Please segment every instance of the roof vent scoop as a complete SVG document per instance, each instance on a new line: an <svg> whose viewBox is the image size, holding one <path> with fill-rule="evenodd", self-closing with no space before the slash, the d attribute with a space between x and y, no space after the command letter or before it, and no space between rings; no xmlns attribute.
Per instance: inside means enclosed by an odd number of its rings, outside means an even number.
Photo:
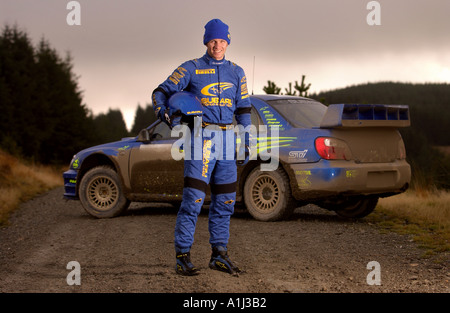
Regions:
<svg viewBox="0 0 450 313"><path fill-rule="evenodd" d="M320 125L321 128L361 127L410 127L410 121L409 106L405 105L390 105L368 104L333 104L328 107Z"/></svg>

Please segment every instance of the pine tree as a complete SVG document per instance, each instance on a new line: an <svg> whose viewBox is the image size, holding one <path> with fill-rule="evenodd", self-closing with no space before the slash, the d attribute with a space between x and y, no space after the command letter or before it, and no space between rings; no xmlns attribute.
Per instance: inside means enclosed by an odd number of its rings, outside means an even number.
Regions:
<svg viewBox="0 0 450 313"><path fill-rule="evenodd" d="M94 126L96 137L96 143L99 144L116 141L120 140L128 135L125 122L122 114L120 110L109 109L107 113L102 113L98 115L94 118Z"/></svg>
<svg viewBox="0 0 450 313"><path fill-rule="evenodd" d="M34 136L36 129L34 124L33 107L33 93L36 89L36 83L34 79L36 75L36 71L34 55L34 50L30 40L26 34L15 27L13 28L6 26L3 31L0 38L0 104L1 108L0 121L0 143L2 148L13 153L23 153L27 155L33 155L36 151L36 147L37 143Z"/></svg>
<svg viewBox="0 0 450 313"><path fill-rule="evenodd" d="M299 96L307 97L309 88L310 88L311 84L305 85L304 81L305 79L305 75L302 75L302 78L301 85L298 85L298 83L296 80L294 88L299 92Z"/></svg>
<svg viewBox="0 0 450 313"><path fill-rule="evenodd" d="M286 94L287 95L295 96L296 95L296 91L292 91L292 84L293 83L289 82L289 89L287 88L285 88Z"/></svg>
<svg viewBox="0 0 450 313"><path fill-rule="evenodd" d="M267 94L280 94L281 88L277 87L275 83L269 80L268 81L268 86L264 86L263 89L263 91Z"/></svg>
<svg viewBox="0 0 450 313"><path fill-rule="evenodd" d="M149 104L146 105L145 109L144 109L138 104L135 114L133 125L131 132L132 135L136 135L140 132L139 131L145 128L146 128L154 122L157 120L156 116L154 112L153 106Z"/></svg>

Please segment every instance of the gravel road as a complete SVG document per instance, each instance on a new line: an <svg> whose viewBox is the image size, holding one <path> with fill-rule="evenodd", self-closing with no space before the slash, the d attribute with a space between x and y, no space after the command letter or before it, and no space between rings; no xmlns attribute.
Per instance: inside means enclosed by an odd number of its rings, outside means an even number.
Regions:
<svg viewBox="0 0 450 313"><path fill-rule="evenodd" d="M401 292L448 293L450 276L449 263L437 263L432 259L422 258L423 252L408 236L391 233L383 234L373 225L364 220L352 221L344 220L333 213L311 206L297 208L291 220L271 223L257 222L245 213L235 214L232 219L229 249L231 258L246 272L237 277L208 269L210 253L207 226L207 210L203 211L199 218L194 245L191 252L193 262L201 271L200 275L193 277L183 277L175 274L174 267L173 232L177 209L168 204L132 204L127 215L111 219L95 219L86 214L78 201L62 200L63 188L57 188L24 204L12 217L10 226L0 228L0 292L55 292L62 293L81 292L174 293L183 292L216 293L220 292L239 293L332 292L343 293L356 292L397 293ZM79 267L67 266L70 261L76 261ZM79 278L79 284L73 284Z"/></svg>

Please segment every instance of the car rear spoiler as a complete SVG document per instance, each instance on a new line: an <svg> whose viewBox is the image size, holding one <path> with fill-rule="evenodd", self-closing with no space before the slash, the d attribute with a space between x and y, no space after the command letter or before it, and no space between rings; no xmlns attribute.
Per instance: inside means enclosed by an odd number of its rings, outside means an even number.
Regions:
<svg viewBox="0 0 450 313"><path fill-rule="evenodd" d="M321 128L355 127L406 127L410 126L410 122L409 105L383 105L361 104L333 104L328 107L320 125Z"/></svg>

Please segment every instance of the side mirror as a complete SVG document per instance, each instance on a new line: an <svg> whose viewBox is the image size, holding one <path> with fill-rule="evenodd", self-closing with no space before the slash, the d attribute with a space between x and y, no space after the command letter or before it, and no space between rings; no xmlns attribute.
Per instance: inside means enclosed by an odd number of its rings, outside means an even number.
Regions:
<svg viewBox="0 0 450 313"><path fill-rule="evenodd" d="M149 133L147 129L143 129L139 132L138 136L137 141L142 142L149 142L150 140L150 138Z"/></svg>

